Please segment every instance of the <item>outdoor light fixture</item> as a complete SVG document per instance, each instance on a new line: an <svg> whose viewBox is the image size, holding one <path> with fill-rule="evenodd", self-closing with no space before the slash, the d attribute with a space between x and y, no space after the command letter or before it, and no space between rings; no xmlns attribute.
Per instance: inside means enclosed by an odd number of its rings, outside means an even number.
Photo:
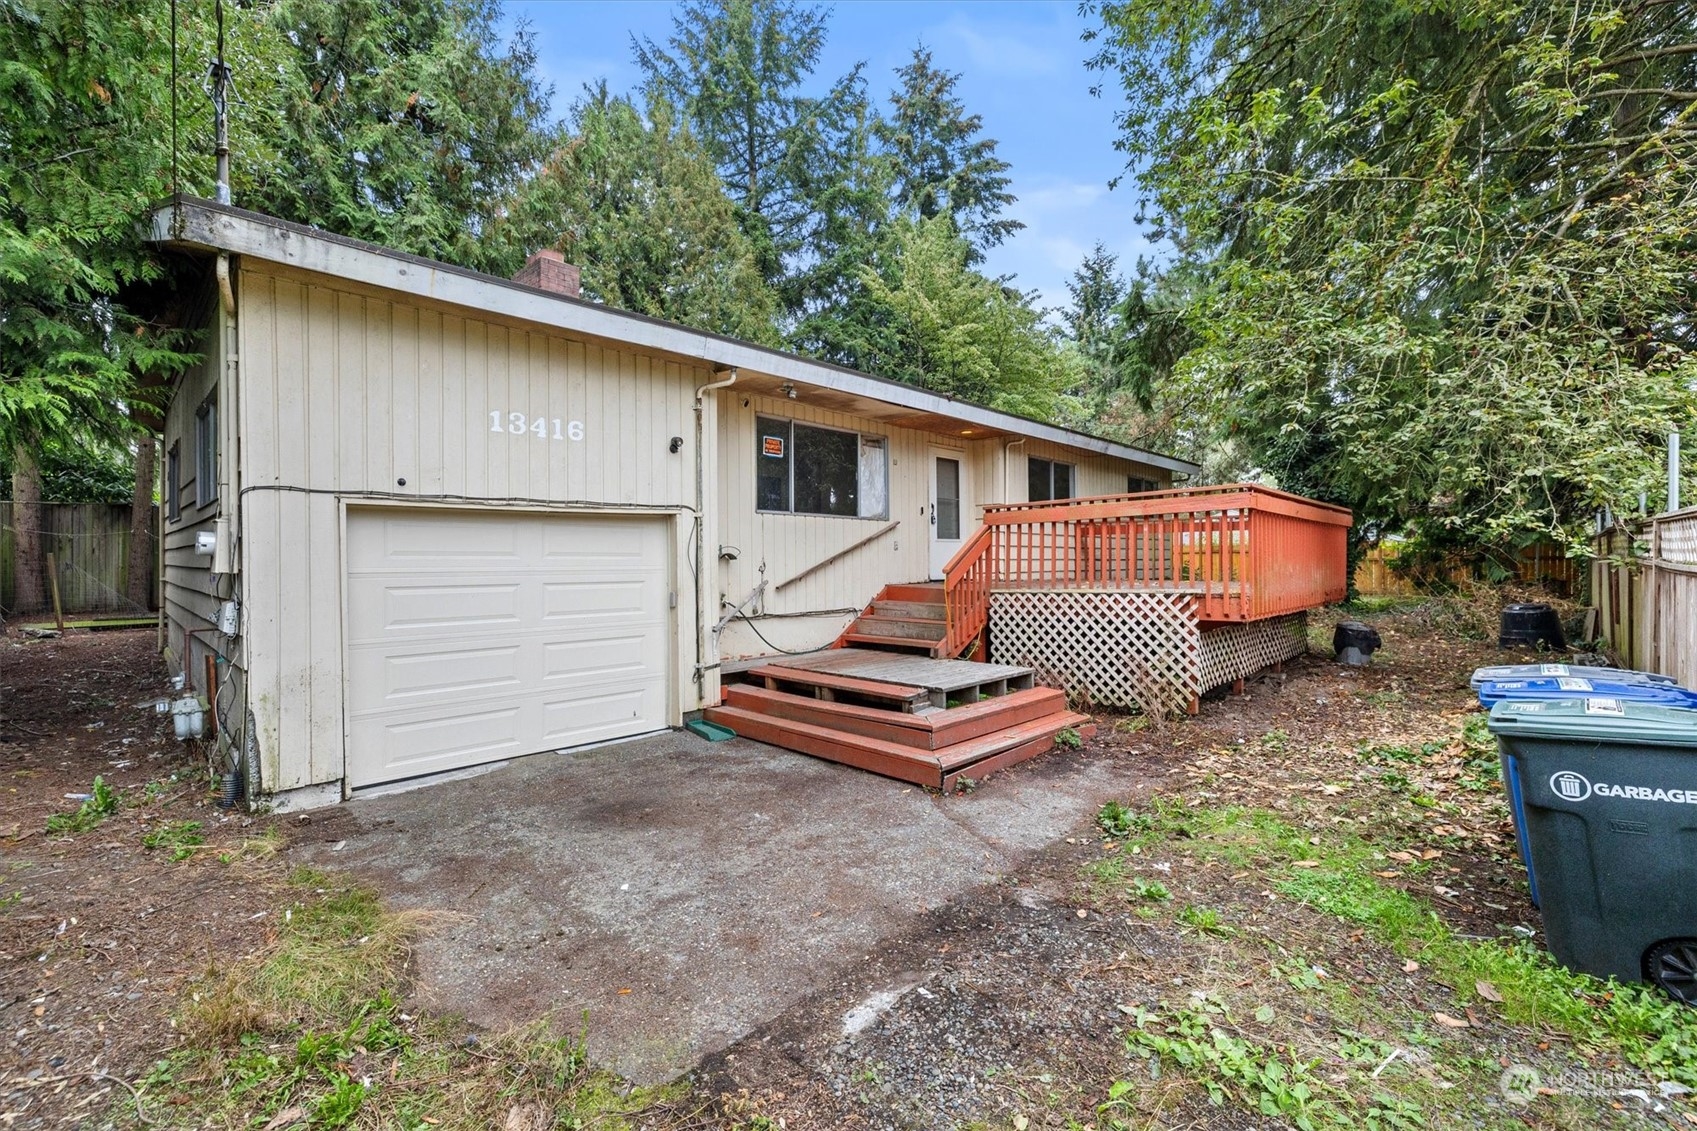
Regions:
<svg viewBox="0 0 1697 1131"><path fill-rule="evenodd" d="M797 393L793 384L787 382L780 386L780 392L787 398L792 400L797 399Z"/></svg>

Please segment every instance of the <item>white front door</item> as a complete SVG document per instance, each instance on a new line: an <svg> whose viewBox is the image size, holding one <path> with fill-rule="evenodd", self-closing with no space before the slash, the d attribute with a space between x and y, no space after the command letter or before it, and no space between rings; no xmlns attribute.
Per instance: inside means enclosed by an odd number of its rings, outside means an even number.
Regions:
<svg viewBox="0 0 1697 1131"><path fill-rule="evenodd" d="M931 449L930 498L930 576L934 579L942 579L945 566L960 548L969 532L967 528L967 506L964 494L964 454L958 451Z"/></svg>

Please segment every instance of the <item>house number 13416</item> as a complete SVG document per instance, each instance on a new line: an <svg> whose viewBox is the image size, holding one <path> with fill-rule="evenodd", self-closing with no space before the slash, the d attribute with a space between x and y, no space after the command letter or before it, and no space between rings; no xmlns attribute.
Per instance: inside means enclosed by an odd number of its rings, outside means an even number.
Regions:
<svg viewBox="0 0 1697 1131"><path fill-rule="evenodd" d="M490 410L491 432L518 435L530 434L539 439L582 441L585 437L584 422L576 420L564 421L559 418L527 417L525 413Z"/></svg>

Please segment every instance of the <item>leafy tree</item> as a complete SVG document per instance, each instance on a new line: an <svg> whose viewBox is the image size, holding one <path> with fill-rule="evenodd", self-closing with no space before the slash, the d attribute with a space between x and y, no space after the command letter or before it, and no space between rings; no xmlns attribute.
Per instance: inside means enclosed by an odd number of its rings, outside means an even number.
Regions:
<svg viewBox="0 0 1697 1131"><path fill-rule="evenodd" d="M495 224L523 183L555 147L556 137L547 123L548 93L536 77L534 44L524 28L504 47L497 33L498 0L279 0L256 10L248 32L266 42L276 74L240 72L236 81L267 84L260 93L247 91L249 105L259 107L240 137L251 149L235 153L237 194L247 207L412 253L508 275L523 263L525 233ZM485 238L498 229L504 239Z"/></svg>
<svg viewBox="0 0 1697 1131"><path fill-rule="evenodd" d="M674 18L674 32L664 47L647 38L632 42L634 58L646 74L648 87L683 108L695 134L716 166L756 252L763 277L776 285L806 245L819 194L817 180L832 175L826 166L840 147L832 143L854 126L863 94L859 67L837 80L822 98L804 94L801 87L811 78L825 40L828 10L781 0L687 0Z"/></svg>
<svg viewBox="0 0 1697 1131"><path fill-rule="evenodd" d="M604 82L587 91L569 112L569 135L525 192L512 220L528 231L558 233L557 246L569 259L581 265L583 289L588 296L611 305L718 332L761 341L775 341L775 299L756 267L754 253L708 159L665 98L652 94L644 113L628 98L611 96Z"/></svg>
<svg viewBox="0 0 1697 1131"><path fill-rule="evenodd" d="M860 272L871 302L877 304L881 333L860 343L872 372L1032 418L1052 419L1061 408L1062 392L1072 375L1062 351L1043 325L1041 315L1026 297L970 269L970 246L945 215L931 220L903 219L894 226L895 249L884 272L865 266Z"/></svg>
<svg viewBox="0 0 1697 1131"><path fill-rule="evenodd" d="M1697 275L1697 56L1687 5L1644 0L1144 0L1099 6L1095 66L1117 79L1125 96L1120 139L1152 204L1183 250L1213 264L1188 316L1197 343L1178 364L1179 378L1206 392L1221 418L1285 484L1354 506L1363 517L1454 542L1501 543L1531 532L1575 536L1594 505L1628 509L1640 491L1659 497L1661 445L1669 427L1696 419L1693 306Z"/></svg>
<svg viewBox="0 0 1697 1131"><path fill-rule="evenodd" d="M33 454L38 471L40 500L46 503L72 504L91 503L126 503L130 501L134 484L133 455L129 450L91 437L69 442L56 436L40 444ZM0 497L10 498L12 474L12 452L0 453Z"/></svg>
<svg viewBox="0 0 1697 1131"><path fill-rule="evenodd" d="M160 12L145 6L45 4L37 8L0 5L0 443L11 456L18 608L42 605L39 537L44 453L93 438L116 442L128 426L120 405L137 396L136 374L173 372L191 361L179 337L135 316L119 301L123 290L156 276L160 269L141 243L135 221L168 187L169 133L142 124L167 120L170 89L154 53Z"/></svg>
<svg viewBox="0 0 1697 1131"><path fill-rule="evenodd" d="M946 214L972 244L975 263L987 247L994 246L1025 226L1021 221L1001 217L1001 212L1017 200L1010 191L1009 164L996 156L997 141L982 135L982 116L968 113L954 90L961 76L934 66L931 51L920 44L908 63L897 69L899 85L891 96L892 116L879 123L878 135L889 151L896 178L894 189L896 203L927 220Z"/></svg>

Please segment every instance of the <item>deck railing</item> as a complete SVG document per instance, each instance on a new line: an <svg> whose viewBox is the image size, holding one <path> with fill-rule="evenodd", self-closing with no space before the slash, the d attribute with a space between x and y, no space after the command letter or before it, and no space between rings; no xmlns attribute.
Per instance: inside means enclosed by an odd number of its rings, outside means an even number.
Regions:
<svg viewBox="0 0 1697 1131"><path fill-rule="evenodd" d="M1229 485L986 507L981 533L990 532L981 567L988 589L1121 589L1184 592L1198 596L1198 618L1204 622L1247 621L1301 611L1343 599L1347 588L1347 532L1353 518L1348 510L1254 484Z"/></svg>
<svg viewBox="0 0 1697 1131"><path fill-rule="evenodd" d="M992 544L991 527L981 525L944 567L945 634L941 656L958 657L983 630L988 619L991 582L989 553Z"/></svg>

